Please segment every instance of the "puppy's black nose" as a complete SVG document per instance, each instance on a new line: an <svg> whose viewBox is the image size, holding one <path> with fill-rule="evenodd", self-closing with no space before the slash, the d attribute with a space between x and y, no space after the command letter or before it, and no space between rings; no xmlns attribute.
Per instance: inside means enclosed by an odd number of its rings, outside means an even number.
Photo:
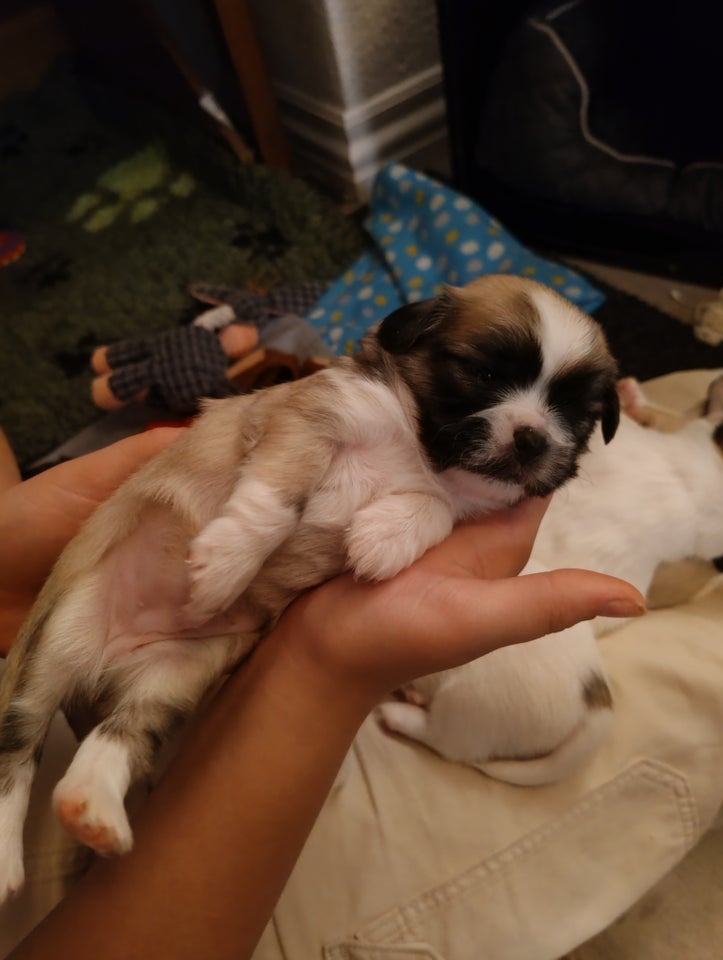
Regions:
<svg viewBox="0 0 723 960"><path fill-rule="evenodd" d="M523 465L528 464L544 453L548 446L548 441L546 436L533 428L528 426L518 428L514 431L513 438L515 449L519 462Z"/></svg>

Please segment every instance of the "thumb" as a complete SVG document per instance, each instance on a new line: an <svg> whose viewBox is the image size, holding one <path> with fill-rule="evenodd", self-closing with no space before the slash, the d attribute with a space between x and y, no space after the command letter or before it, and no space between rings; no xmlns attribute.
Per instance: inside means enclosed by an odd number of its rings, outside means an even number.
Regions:
<svg viewBox="0 0 723 960"><path fill-rule="evenodd" d="M599 616L626 618L642 615L646 608L645 599L632 585L618 578L580 569L561 569L526 575L503 581L490 615L499 617L500 625L506 620L509 625L507 642L514 643L518 635L523 640L560 631L577 623ZM509 607L517 611L516 618L509 619ZM506 619L502 612L508 604Z"/></svg>
<svg viewBox="0 0 723 960"><path fill-rule="evenodd" d="M599 616L628 618L638 616L645 612L645 599L632 585L620 579L584 570L564 569L481 583L473 580L457 581L454 592L446 598L437 598L436 614L446 623L455 623L456 629L447 646L439 652L447 661L433 668L439 670L463 663L503 646L529 641L567 628L579 622Z"/></svg>

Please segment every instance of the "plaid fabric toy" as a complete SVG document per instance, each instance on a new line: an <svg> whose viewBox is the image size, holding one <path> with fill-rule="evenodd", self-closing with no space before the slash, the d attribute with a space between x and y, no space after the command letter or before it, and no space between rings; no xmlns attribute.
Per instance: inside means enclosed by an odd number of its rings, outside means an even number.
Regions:
<svg viewBox="0 0 723 960"><path fill-rule="evenodd" d="M196 412L200 398L226 396L237 391L227 375L229 360L246 354L258 344L294 355L302 362L327 352L316 331L301 317L326 289L325 283L308 282L277 287L267 294L256 293L247 289L196 283L190 290L196 298L215 305L189 325L148 338L124 340L98 349L91 361L96 376L90 389L94 402L105 410L139 400L183 414Z"/></svg>
<svg viewBox="0 0 723 960"><path fill-rule="evenodd" d="M107 351L107 361L112 371L109 380L110 390L120 402L132 402L145 388L149 390L146 401L152 405L159 405L183 413L195 411L200 397L220 397L234 392L225 375L228 359L216 335L198 326L188 326L165 332L151 339L126 340L110 345Z"/></svg>
<svg viewBox="0 0 723 960"><path fill-rule="evenodd" d="M245 288L199 283L193 284L190 289L191 294L199 301L217 306L219 310L208 310L193 322L209 330L216 329L235 319L255 324L262 335L265 323L274 317L291 314L303 317L325 292L328 284L315 281L307 281L302 283L278 286L267 293L258 293Z"/></svg>

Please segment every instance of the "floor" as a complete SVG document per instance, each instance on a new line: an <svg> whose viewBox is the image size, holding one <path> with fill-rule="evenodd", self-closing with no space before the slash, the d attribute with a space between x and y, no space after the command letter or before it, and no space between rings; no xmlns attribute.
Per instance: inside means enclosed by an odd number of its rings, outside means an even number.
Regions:
<svg viewBox="0 0 723 960"><path fill-rule="evenodd" d="M700 303L716 299L719 291L710 288L674 281L669 278L651 276L634 271L575 258L565 258L566 262L585 271L595 277L637 298L682 322L691 323L694 306Z"/></svg>

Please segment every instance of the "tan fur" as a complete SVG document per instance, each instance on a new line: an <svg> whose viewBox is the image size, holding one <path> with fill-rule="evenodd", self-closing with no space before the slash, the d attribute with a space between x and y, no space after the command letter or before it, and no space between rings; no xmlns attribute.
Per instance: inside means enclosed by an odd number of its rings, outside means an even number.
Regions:
<svg viewBox="0 0 723 960"><path fill-rule="evenodd" d="M463 344L469 341L471 336L479 335L480 323L492 334L502 334L507 337L521 339L532 336L540 323L539 312L531 300L527 289L520 287L519 278L505 275L497 275L478 279L462 288L450 288L450 298L457 310L453 310L454 319L450 335Z"/></svg>

